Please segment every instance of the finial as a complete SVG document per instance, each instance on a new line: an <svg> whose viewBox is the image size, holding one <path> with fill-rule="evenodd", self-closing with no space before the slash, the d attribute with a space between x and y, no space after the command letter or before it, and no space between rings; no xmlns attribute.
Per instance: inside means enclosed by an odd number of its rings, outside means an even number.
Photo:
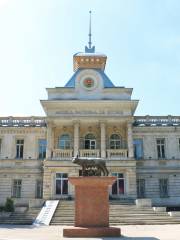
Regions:
<svg viewBox="0 0 180 240"><path fill-rule="evenodd" d="M88 45L89 43L89 48L91 49L92 42L91 41L91 35L92 37L91 30L91 11L89 11L90 16L89 17L89 33L88 37L89 35L89 40Z"/></svg>
<svg viewBox="0 0 180 240"><path fill-rule="evenodd" d="M85 46L85 52L92 53L96 52L95 51L95 47L93 46L92 48L92 43L91 39L92 35L91 30L91 15L92 11L90 9L89 14L89 32L88 36L89 36L88 46L89 47Z"/></svg>

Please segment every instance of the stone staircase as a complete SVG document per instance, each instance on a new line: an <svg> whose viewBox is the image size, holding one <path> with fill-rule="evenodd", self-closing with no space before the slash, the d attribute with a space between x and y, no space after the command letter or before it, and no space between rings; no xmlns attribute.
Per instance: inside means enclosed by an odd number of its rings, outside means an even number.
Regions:
<svg viewBox="0 0 180 240"><path fill-rule="evenodd" d="M40 208L29 208L31 209L27 209L29 210L23 213L17 212L10 213L12 214L8 217L0 217L0 224L6 224L23 225L31 225L37 216L39 212L42 209Z"/></svg>
<svg viewBox="0 0 180 240"><path fill-rule="evenodd" d="M148 207L144 207L138 208L131 202L122 201L116 200L112 200L114 201L110 201L110 225L143 225L148 224L152 225L159 224L180 224L180 217L170 217L167 212L155 212L152 208ZM73 225L74 221L74 201L62 201L60 200L59 204L51 220L51 225Z"/></svg>

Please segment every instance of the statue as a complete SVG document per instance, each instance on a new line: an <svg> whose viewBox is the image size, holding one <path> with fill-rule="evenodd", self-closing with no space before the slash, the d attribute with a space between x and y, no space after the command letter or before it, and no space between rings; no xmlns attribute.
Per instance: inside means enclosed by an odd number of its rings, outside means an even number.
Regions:
<svg viewBox="0 0 180 240"><path fill-rule="evenodd" d="M73 157L72 162L81 166L82 168L82 176L101 176L101 172L103 175L104 176L108 176L109 173L107 169L105 160L104 160L101 158L93 158L79 157L78 155L75 157Z"/></svg>

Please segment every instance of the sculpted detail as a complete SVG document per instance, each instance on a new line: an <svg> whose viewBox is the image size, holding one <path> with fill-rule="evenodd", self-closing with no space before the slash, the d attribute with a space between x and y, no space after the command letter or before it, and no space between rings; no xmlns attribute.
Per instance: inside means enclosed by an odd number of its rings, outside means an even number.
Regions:
<svg viewBox="0 0 180 240"><path fill-rule="evenodd" d="M81 166L82 168L82 176L101 176L103 173L103 176L108 176L109 173L107 169L105 160L104 160L100 158L91 158L79 157L78 155L72 159L72 162Z"/></svg>

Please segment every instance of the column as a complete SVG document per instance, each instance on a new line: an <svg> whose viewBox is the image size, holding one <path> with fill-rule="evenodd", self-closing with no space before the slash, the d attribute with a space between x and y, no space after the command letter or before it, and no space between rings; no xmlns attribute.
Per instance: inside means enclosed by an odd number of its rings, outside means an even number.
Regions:
<svg viewBox="0 0 180 240"><path fill-rule="evenodd" d="M101 136L101 157L104 158L106 157L106 127L105 122L100 122Z"/></svg>
<svg viewBox="0 0 180 240"><path fill-rule="evenodd" d="M47 142L46 157L47 159L51 159L52 155L52 149L53 151L52 146L52 141L53 143L52 138L52 124L50 123L48 123L47 128Z"/></svg>
<svg viewBox="0 0 180 240"><path fill-rule="evenodd" d="M74 156L76 156L79 152L79 125L80 127L79 121L75 121L74 124Z"/></svg>
<svg viewBox="0 0 180 240"><path fill-rule="evenodd" d="M127 124L127 133L128 147L128 156L129 158L133 158L134 156L133 144L132 129L132 123L130 122L128 123Z"/></svg>

